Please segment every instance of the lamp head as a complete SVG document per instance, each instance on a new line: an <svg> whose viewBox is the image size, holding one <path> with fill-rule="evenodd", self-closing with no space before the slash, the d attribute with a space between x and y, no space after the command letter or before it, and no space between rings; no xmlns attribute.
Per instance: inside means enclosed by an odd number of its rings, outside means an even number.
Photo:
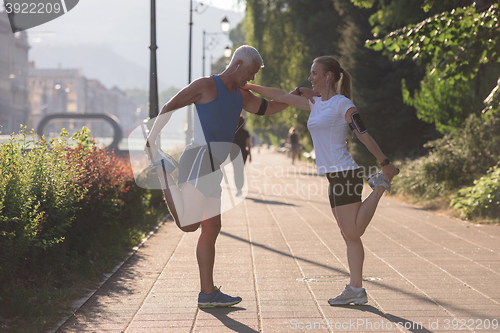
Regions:
<svg viewBox="0 0 500 333"><path fill-rule="evenodd" d="M222 32L227 33L229 32L230 28L230 24L226 16L224 16L221 22L221 28Z"/></svg>

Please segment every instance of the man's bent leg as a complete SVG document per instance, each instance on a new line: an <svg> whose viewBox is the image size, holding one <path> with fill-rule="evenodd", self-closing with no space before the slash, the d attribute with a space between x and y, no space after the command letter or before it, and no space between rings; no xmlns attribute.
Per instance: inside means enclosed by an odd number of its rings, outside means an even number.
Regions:
<svg viewBox="0 0 500 333"><path fill-rule="evenodd" d="M163 190L165 200L177 226L184 232L192 232L197 230L200 225L203 218L203 213L206 199L203 194L190 183L184 183L177 186L174 179L168 174L165 173L161 167L157 167L157 171Z"/></svg>
<svg viewBox="0 0 500 333"><path fill-rule="evenodd" d="M166 203L169 210L173 217L176 222L176 224L179 219L179 212L182 216L184 209L182 194L175 181L170 175L166 173L161 166L156 166L155 169L160 181Z"/></svg>

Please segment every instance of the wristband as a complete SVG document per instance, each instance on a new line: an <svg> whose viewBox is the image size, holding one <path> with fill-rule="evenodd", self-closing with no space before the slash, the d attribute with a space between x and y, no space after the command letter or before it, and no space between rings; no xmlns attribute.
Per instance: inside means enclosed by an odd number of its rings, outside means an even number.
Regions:
<svg viewBox="0 0 500 333"><path fill-rule="evenodd" d="M297 91L298 96L302 96L303 95L300 91L300 88L302 87L298 86L295 88L296 93Z"/></svg>
<svg viewBox="0 0 500 333"><path fill-rule="evenodd" d="M391 163L389 159L387 158L386 158L380 163L382 167L387 165Z"/></svg>

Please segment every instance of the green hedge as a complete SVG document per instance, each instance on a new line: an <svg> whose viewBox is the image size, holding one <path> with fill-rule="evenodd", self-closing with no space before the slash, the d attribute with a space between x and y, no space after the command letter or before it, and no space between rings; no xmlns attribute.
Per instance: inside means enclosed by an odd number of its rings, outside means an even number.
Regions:
<svg viewBox="0 0 500 333"><path fill-rule="evenodd" d="M488 170L496 165L500 159L500 121L497 116L488 118L472 115L466 120L464 128L454 130L440 139L428 142L426 146L430 151L429 155L413 160L407 160L402 166L402 173L394 179L394 192L403 195L408 195L422 201L430 201L437 198L452 198L461 188L472 186L475 182L486 174ZM469 195L467 200L460 200L460 205L455 205L459 201L454 201L454 207L464 212L470 209L484 207L474 202ZM493 177L494 172L487 177ZM474 214L480 214L476 210ZM489 214L485 210L483 214ZM477 181L482 184L483 180ZM470 205L469 209L464 207ZM462 191L470 191L466 189Z"/></svg>
<svg viewBox="0 0 500 333"><path fill-rule="evenodd" d="M58 140L50 150L45 140L36 140L33 136L29 137L23 130L19 135L12 135L9 141L0 146L0 252L0 282L7 280L17 274L22 267L28 267L56 245L64 241L66 233L76 217L78 202L83 199L87 190L77 185L81 173L76 164L69 163L67 147Z"/></svg>
<svg viewBox="0 0 500 333"><path fill-rule="evenodd" d="M491 217L496 218L500 218L500 164L489 170L488 174L475 181L473 186L468 187L461 189L457 195L453 196L451 203L452 207L460 211L462 216L466 218L486 218Z"/></svg>
<svg viewBox="0 0 500 333"><path fill-rule="evenodd" d="M36 139L33 133L27 134L25 129L18 134L13 134L8 141L0 145L0 318L11 318L15 316L30 316L30 302L25 302L19 295L32 295L34 291L49 287L47 281L61 288L65 283L67 276L90 274L92 278L122 256L141 239L144 232L151 229L168 211L161 199L161 192L142 189L135 185L132 170L128 159L98 148L85 127L70 138L67 131L63 130L58 138L47 143L45 139ZM10 293L11 285L16 285L17 289Z"/></svg>

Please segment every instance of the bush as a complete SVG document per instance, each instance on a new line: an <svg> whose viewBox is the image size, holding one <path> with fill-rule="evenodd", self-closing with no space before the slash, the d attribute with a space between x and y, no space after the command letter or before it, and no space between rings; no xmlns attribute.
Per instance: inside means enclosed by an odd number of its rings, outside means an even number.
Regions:
<svg viewBox="0 0 500 333"><path fill-rule="evenodd" d="M500 154L500 131L498 118L492 117L485 119L472 114L466 121L464 128L455 130L439 139L428 142L425 147L431 149L428 155L415 160L407 160L402 167L402 174L394 179L394 193L411 195L420 199L429 200L442 196L446 196L463 187L472 185L475 180L482 176L492 167L497 164Z"/></svg>
<svg viewBox="0 0 500 333"><path fill-rule="evenodd" d="M86 127L69 138L68 131L63 130L58 138L47 144L44 138L37 140L32 132L29 136L24 128L18 135L11 135L10 140L0 146L0 325L3 318L26 317L31 321L38 316L46 316L61 309L54 309L54 298L59 299L60 308L70 304L68 294L73 294L73 285L84 279L94 279L111 267L128 252L158 220L168 212L161 199L161 191L153 191L140 188L135 185L132 170L127 158L117 156L113 153L97 148Z"/></svg>
<svg viewBox="0 0 500 333"><path fill-rule="evenodd" d="M458 195L454 195L451 202L452 207L460 211L462 216L466 218L487 217L496 218L500 218L500 164L489 170L488 174L475 181L473 186L460 189Z"/></svg>
<svg viewBox="0 0 500 333"><path fill-rule="evenodd" d="M33 134L29 138L25 129L18 135L11 135L10 140L0 146L0 169L1 173L0 182L0 283L17 272L20 267L27 267L33 262L39 260L43 253L62 241L75 216L77 202L83 198L85 190L76 186L75 180L78 176L78 170L72 165L67 163L65 159L67 153L63 145L55 145L50 153L45 139L36 140Z"/></svg>
<svg viewBox="0 0 500 333"><path fill-rule="evenodd" d="M74 137L79 142L76 148L69 151L67 155L67 162L77 167L79 171L76 187L85 191L85 196L76 204L77 210L74 221L68 231L66 245L73 255L86 255L93 246L103 241L101 237L111 237L122 230L128 230L130 223L138 223L129 219L135 216L135 210L141 211L142 200L138 200L146 192L135 186L133 175L129 162L125 159L117 157L114 152L110 152L96 147L92 140L88 145L81 142L89 143L88 132L85 128Z"/></svg>

